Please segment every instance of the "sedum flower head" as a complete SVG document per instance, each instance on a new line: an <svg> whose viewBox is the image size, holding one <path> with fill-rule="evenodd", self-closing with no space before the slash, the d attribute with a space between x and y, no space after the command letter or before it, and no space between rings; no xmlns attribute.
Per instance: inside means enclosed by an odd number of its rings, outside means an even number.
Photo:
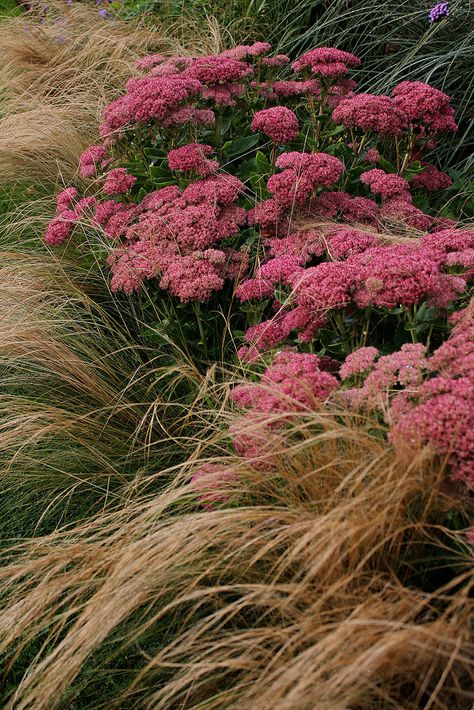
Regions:
<svg viewBox="0 0 474 710"><path fill-rule="evenodd" d="M292 63L292 68L297 72L308 70L312 73L327 78L335 79L347 74L350 68L355 68L361 65L361 60L354 55L344 51L333 48L322 47L311 50L302 55L299 59Z"/></svg>
<svg viewBox="0 0 474 710"><path fill-rule="evenodd" d="M454 111L450 104L450 97L443 92L425 83L418 81L403 81L392 90L395 106L405 113L409 120L416 128L425 130L430 134L435 134L447 131L456 131L458 127L454 118Z"/></svg>
<svg viewBox="0 0 474 710"><path fill-rule="evenodd" d="M188 172L192 172L202 177L206 177L214 173L218 170L219 166L218 162L207 159L213 152L213 147L207 144L191 143L170 151L167 156L168 164L171 170Z"/></svg>
<svg viewBox="0 0 474 710"><path fill-rule="evenodd" d="M115 168L109 172L106 178L103 189L104 193L108 195L126 193L136 182L137 178L134 176L129 174L125 168Z"/></svg>
<svg viewBox="0 0 474 710"><path fill-rule="evenodd" d="M293 141L297 137L299 129L299 124L296 114L291 110L284 106L275 106L273 107L256 112L250 126L253 132L260 131L270 138L274 143L283 144Z"/></svg>
<svg viewBox="0 0 474 710"><path fill-rule="evenodd" d="M393 99L387 96L381 96L365 93L342 99L334 110L332 116L334 122L339 123L347 127L354 127L365 131L370 130L386 135L400 135L407 129L408 121L405 113L396 103Z"/></svg>

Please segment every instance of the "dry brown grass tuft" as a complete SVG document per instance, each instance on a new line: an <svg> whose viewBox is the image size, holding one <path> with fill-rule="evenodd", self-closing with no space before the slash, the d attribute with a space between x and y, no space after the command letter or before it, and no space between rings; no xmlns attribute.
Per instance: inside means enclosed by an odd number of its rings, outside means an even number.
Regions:
<svg viewBox="0 0 474 710"><path fill-rule="evenodd" d="M467 553L452 553L457 571L434 591L424 590L416 575L430 545L438 548L456 536L440 529L434 510L444 504L440 491L442 472L433 466L425 451L406 459L389 448L365 423L329 413L312 413L294 425L298 430L297 443L274 453L279 463L274 473L255 471L232 457L221 459L236 471L232 492L239 497L240 506L216 510L197 510L190 501L189 464L179 470L178 483L157 497L146 490L117 512L91 520L79 528L31 542L5 555L0 571L0 590L5 600L0 619L0 649L11 661L37 641L34 659L5 708L61 708L71 692L80 707L82 695L95 698L96 707L197 708L365 710L469 708L474 673L469 622L473 577ZM101 695L102 685L111 673L119 684Z"/></svg>
<svg viewBox="0 0 474 710"><path fill-rule="evenodd" d="M106 21L97 18L97 8L77 3L71 5L48 3L50 12L66 19L66 23L49 22L40 25L40 8L2 23L0 38L0 89L2 93L0 131L0 181L9 182L24 178L45 183L66 182L75 175L80 153L96 139L100 112L104 105L123 91L126 80L134 74L135 60L149 52L180 53L211 51L220 40L217 25L211 21L207 27L158 26L153 30L116 20Z"/></svg>
<svg viewBox="0 0 474 710"><path fill-rule="evenodd" d="M131 337L116 308L102 306L110 297L101 275L94 276L87 269L65 258L60 261L31 253L4 251L1 255L0 280L0 366L2 374L0 401L0 488L3 510L0 516L0 528L10 513L7 503L11 501L18 518L28 521L23 532L30 535L40 520L68 520L68 500L75 498L80 508L82 494L88 497L88 502L78 514L85 517L107 500L114 504L134 479L168 462L167 446L175 455L177 446L169 440L176 430L153 371L157 351L150 352ZM8 536L14 535L16 520L9 519L5 526ZM41 495L41 506L36 506L37 497Z"/></svg>

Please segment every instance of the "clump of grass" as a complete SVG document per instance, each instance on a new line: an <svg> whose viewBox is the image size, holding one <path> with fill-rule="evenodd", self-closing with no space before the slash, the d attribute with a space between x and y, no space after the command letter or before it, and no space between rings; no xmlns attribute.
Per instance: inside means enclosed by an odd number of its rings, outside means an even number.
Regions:
<svg viewBox="0 0 474 710"><path fill-rule="evenodd" d="M128 300L114 301L100 272L91 273L90 265L64 258L60 261L17 249L2 252L0 311L2 326L0 337L0 360L2 371L2 391L0 395L0 491L2 496L1 537L26 536L90 514L105 505L116 505L132 481L162 469L186 456L187 443L178 420L181 415L179 403L170 402L163 379L163 351L147 346L138 333L130 331L131 315L127 314ZM174 381L199 382L200 374L182 362L175 366Z"/></svg>
<svg viewBox="0 0 474 710"><path fill-rule="evenodd" d="M474 672L469 622L472 611L472 565L461 535L442 527L443 513L452 503L442 493L444 473L423 450L409 457L390 448L367 421L328 411L309 414L292 423L299 443L273 450L274 471L257 471L230 454L211 459L234 470L234 480L225 489L238 503L203 511L193 501L193 486L186 483L194 466L190 462L175 470L175 483L156 496L151 477L119 511L92 518L79 527L31 542L4 554L0 580L5 609L0 615L0 648L6 654L11 693L5 708L95 707L212 708L347 708L425 708L468 707ZM205 440L215 453L226 444L216 431ZM28 672L15 671L27 657Z"/></svg>
<svg viewBox="0 0 474 710"><path fill-rule="evenodd" d="M133 62L139 52L145 51L150 42L149 33L141 33L114 26L107 31L96 20L89 8L79 7L70 10L67 27L60 30L55 23L40 25L34 13L15 18L3 25L0 41L2 60L0 83L2 88L0 157L0 179L5 183L23 178L56 184L57 179L67 179L75 173L79 155L95 135L98 114L102 103L116 92L133 70ZM68 42L59 42L59 31L67 31L70 38Z"/></svg>

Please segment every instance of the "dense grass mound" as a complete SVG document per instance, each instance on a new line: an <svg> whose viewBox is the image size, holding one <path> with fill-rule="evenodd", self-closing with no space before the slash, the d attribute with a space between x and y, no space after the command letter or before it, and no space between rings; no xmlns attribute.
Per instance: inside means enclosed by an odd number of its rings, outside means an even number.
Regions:
<svg viewBox="0 0 474 710"><path fill-rule="evenodd" d="M472 564L462 538L440 523L456 500L443 492L442 473L423 452L408 460L382 443L368 423L328 412L311 414L295 423L301 441L297 447L273 451L278 463L273 473L255 471L238 459L221 456L213 461L233 472L226 491L239 506L198 511L189 502L193 487L175 485L158 497L143 490L114 514L92 518L79 527L30 542L4 554L0 586L6 603L0 621L2 645L15 689L5 708L102 707L198 708L309 707L363 709L468 707L473 678L469 618L472 608ZM189 477L189 463L175 480ZM27 674L21 677L24 660L30 665Z"/></svg>
<svg viewBox="0 0 474 710"><path fill-rule="evenodd" d="M150 349L129 331L120 310L104 289L104 283L73 262L60 263L31 253L3 252L0 279L2 283L0 353L2 377L0 441L2 450L0 485L2 500L1 528L4 541L36 534L73 520L85 518L103 506L120 504L131 483L186 456L186 441L177 444L173 437L179 437L178 410L167 401L165 388L160 385L160 354Z"/></svg>

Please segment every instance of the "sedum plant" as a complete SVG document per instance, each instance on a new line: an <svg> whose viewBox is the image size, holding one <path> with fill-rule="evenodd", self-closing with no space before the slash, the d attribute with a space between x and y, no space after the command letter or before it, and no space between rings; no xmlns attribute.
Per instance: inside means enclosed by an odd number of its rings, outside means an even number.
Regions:
<svg viewBox="0 0 474 710"><path fill-rule="evenodd" d="M146 290L153 302L153 332L192 350L203 365L224 356L228 342L235 343L245 333L246 348L240 354L248 358L285 342L342 356L365 344L390 349L402 343L408 330L413 341L435 339L446 329L447 315L466 290L466 275L471 267L472 232L455 230L453 221L430 214L430 194L450 186L450 178L424 158L446 132L458 129L448 95L425 83L405 81L393 87L390 97L358 92L349 72L361 62L351 53L323 46L309 51L291 63L286 55L270 56L270 45L260 41L208 56L195 57L150 55L137 62L138 75L127 83L125 93L105 108L100 129L102 142L84 151L79 168L87 189L67 188L58 196L56 213L45 234L46 243L57 246L80 234L108 261L112 290L129 294ZM394 225L402 224L406 236L394 245L386 235Z"/></svg>

